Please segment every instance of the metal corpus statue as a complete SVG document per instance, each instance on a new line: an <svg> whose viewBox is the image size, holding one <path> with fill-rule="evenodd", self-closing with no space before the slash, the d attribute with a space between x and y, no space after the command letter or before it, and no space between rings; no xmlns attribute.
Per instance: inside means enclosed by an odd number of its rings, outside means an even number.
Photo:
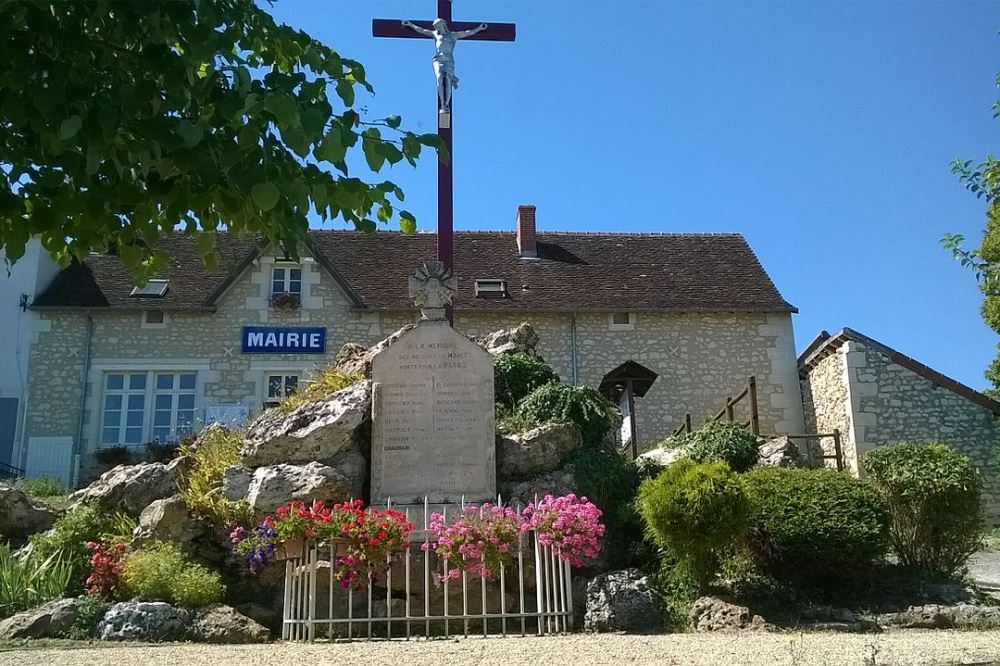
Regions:
<svg viewBox="0 0 1000 666"><path fill-rule="evenodd" d="M417 25L408 20L402 21L402 25L416 32L420 35L434 39L436 50L432 60L437 83L437 88L440 110L445 113L450 113L453 88L458 89L459 80L456 74L454 58L454 50L458 40L470 37L488 29L488 25L484 23L470 30L458 31L451 31L446 20L438 18L433 21L433 30L428 30Z"/></svg>

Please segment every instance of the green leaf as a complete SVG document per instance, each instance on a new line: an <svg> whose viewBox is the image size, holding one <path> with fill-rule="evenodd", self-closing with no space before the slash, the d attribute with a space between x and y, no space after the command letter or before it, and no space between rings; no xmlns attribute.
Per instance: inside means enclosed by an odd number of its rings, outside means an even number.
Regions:
<svg viewBox="0 0 1000 666"><path fill-rule="evenodd" d="M70 139L77 134L82 127L83 121L79 115L74 115L67 118L61 123L58 138L63 141Z"/></svg>
<svg viewBox="0 0 1000 666"><path fill-rule="evenodd" d="M267 182L262 182L254 185L251 189L251 196L254 202L262 211L266 212L272 209L277 203L280 196L279 190L273 183Z"/></svg>
<svg viewBox="0 0 1000 666"><path fill-rule="evenodd" d="M383 144L380 138L380 132L374 127L364 131L362 135L363 138L362 147L368 165L374 172L378 172L382 167L386 160L386 156L383 151Z"/></svg>
<svg viewBox="0 0 1000 666"><path fill-rule="evenodd" d="M397 115L393 115L385 119L386 124L391 128L396 129L400 127L402 121L401 116Z"/></svg>
<svg viewBox="0 0 1000 666"><path fill-rule="evenodd" d="M203 129L200 124L192 123L183 119L178 125L178 131L184 142L185 148L192 148L202 141L203 135Z"/></svg>
<svg viewBox="0 0 1000 666"><path fill-rule="evenodd" d="M341 133L338 127L334 127L334 129L325 136L320 144L314 151L314 155L318 159L333 163L341 162L346 157L347 147L343 145Z"/></svg>
<svg viewBox="0 0 1000 666"><path fill-rule="evenodd" d="M400 228L403 233L415 233L417 228L416 219L409 211L402 210L399 214L400 220L399 224Z"/></svg>

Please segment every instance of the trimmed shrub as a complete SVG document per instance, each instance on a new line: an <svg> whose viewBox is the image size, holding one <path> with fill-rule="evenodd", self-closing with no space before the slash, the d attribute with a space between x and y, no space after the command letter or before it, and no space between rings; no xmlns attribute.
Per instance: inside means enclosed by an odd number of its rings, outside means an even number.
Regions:
<svg viewBox="0 0 1000 666"><path fill-rule="evenodd" d="M907 443L879 448L868 453L863 460L864 468L888 508L892 546L903 565L945 574L955 573L981 545L982 518L981 503L982 479L970 458L940 443L923 445Z"/></svg>
<svg viewBox="0 0 1000 666"><path fill-rule="evenodd" d="M204 429L193 443L182 445L180 454L187 458L188 463L178 484L178 493L193 511L217 524L226 526L249 523L251 518L248 504L244 501L236 502L226 499L221 493L225 468L241 463L239 454L244 442L243 433L217 426Z"/></svg>
<svg viewBox="0 0 1000 666"><path fill-rule="evenodd" d="M58 551L44 556L34 553L24 556L19 556L11 551L7 545L0 543L0 617L6 617L15 613L67 595L74 583L74 570L70 563Z"/></svg>
<svg viewBox="0 0 1000 666"><path fill-rule="evenodd" d="M669 466L656 478L645 481L640 488L637 503L650 537L656 544L669 551L685 562L699 586L703 589L712 581L718 569L718 552L734 543L743 536L748 526L748 503L740 481L724 461L699 464L689 459L682 459Z"/></svg>
<svg viewBox="0 0 1000 666"><path fill-rule="evenodd" d="M82 591L83 582L89 576L91 569L91 554L87 547L87 542L104 541L110 543L120 543L131 538L131 531L135 525L135 521L119 513L109 514L94 506L83 506L70 511L55 521L50 531L33 535L29 538L32 556L44 559L55 556L69 566L72 571L70 593Z"/></svg>
<svg viewBox="0 0 1000 666"><path fill-rule="evenodd" d="M744 427L736 423L710 421L686 437L679 445L687 447L691 458L700 463L724 460L734 472L746 472L758 462L758 438Z"/></svg>
<svg viewBox="0 0 1000 666"><path fill-rule="evenodd" d="M617 427L621 419L618 409L594 388L589 386L569 386L559 383L549 383L534 390L517 405L515 416L522 422L536 426L552 422L574 423L580 428L584 445L594 448L600 448L606 435Z"/></svg>
<svg viewBox="0 0 1000 666"><path fill-rule="evenodd" d="M494 364L495 384L495 402L502 407L509 410L536 389L549 383L559 381L558 377L551 367L540 358L523 352L518 352L513 354L502 354L497 357Z"/></svg>
<svg viewBox="0 0 1000 666"><path fill-rule="evenodd" d="M218 602L222 597L224 590L219 574L200 565L190 562L176 546L158 541L126 557L122 578L127 596L152 601L163 601L186 608L197 608Z"/></svg>
<svg viewBox="0 0 1000 666"><path fill-rule="evenodd" d="M779 577L809 581L843 578L883 558L888 548L888 513L872 485L843 473L825 469L756 468L742 476L751 507L749 542L754 555L759 563Z"/></svg>

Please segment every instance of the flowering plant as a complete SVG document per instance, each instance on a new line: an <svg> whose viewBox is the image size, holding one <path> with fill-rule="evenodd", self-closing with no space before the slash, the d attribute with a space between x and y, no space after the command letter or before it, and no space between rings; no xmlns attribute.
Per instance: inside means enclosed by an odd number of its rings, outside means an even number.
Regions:
<svg viewBox="0 0 1000 666"><path fill-rule="evenodd" d="M342 505L334 505L334 514L337 518L331 522L339 528L339 534L330 528L321 529L319 533L346 541L345 553L334 562L335 576L344 589L367 580L377 578L407 546L409 534L413 527L404 514L390 509L382 510L371 508L364 510L360 500Z"/></svg>
<svg viewBox="0 0 1000 666"><path fill-rule="evenodd" d="M502 567L512 564L522 530L522 518L511 508L485 503L480 507L466 507L455 521L448 524L442 514L435 513L431 515L429 529L437 535L436 543L423 545L424 550L433 549L439 557L447 560L450 568L442 575L438 576L440 580L457 579L462 571L490 580L497 575Z"/></svg>
<svg viewBox="0 0 1000 666"><path fill-rule="evenodd" d="M330 523L334 517L331 508L325 506L323 502L316 500L311 505L307 505L300 501L293 501L288 504L279 507L273 520L279 541L284 542L299 539L312 539L316 534L316 528L321 525Z"/></svg>
<svg viewBox="0 0 1000 666"><path fill-rule="evenodd" d="M126 549L125 543L111 545L102 541L96 542L91 541L86 544L87 549L91 552L91 573L85 583L87 594L97 596L109 601L115 599L120 588Z"/></svg>
<svg viewBox="0 0 1000 666"><path fill-rule="evenodd" d="M270 305L272 309L284 311L290 311L298 309L301 304L301 300L300 295L286 292L272 294L270 298Z"/></svg>
<svg viewBox="0 0 1000 666"><path fill-rule="evenodd" d="M524 509L524 530L534 529L542 546L552 546L559 557L569 561L573 567L583 567L584 560L594 558L599 554L601 547L600 539L605 534L605 527L600 520L602 516L601 510L586 498L570 494L565 496L555 497L548 495L535 505L530 505Z"/></svg>
<svg viewBox="0 0 1000 666"><path fill-rule="evenodd" d="M268 516L250 532L241 526L234 528L230 534L230 540L233 545L233 550L247 561L251 571L255 572L274 559L276 545L279 539L274 520L271 516Z"/></svg>

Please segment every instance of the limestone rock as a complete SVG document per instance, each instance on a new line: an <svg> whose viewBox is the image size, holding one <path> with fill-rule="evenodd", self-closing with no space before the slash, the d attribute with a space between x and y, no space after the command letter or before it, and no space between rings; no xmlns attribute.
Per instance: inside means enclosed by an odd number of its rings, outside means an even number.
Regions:
<svg viewBox="0 0 1000 666"><path fill-rule="evenodd" d="M931 629L967 629L984 630L1000 628L1000 607L990 606L980 606L962 603L956 605L930 604L910 607L904 611L882 615L878 619L878 624L889 627Z"/></svg>
<svg viewBox="0 0 1000 666"><path fill-rule="evenodd" d="M315 461L305 465L283 464L261 467L255 470L246 497L253 511L258 514L271 512L292 500L338 502L361 497L366 468L365 458L356 449L349 449L332 461L330 466Z"/></svg>
<svg viewBox="0 0 1000 666"><path fill-rule="evenodd" d="M14 615L0 622L0 640L8 640L30 638L54 638L61 637L64 632L69 629L76 619L82 602L82 598L69 598L55 600L29 610Z"/></svg>
<svg viewBox="0 0 1000 666"><path fill-rule="evenodd" d="M244 498L248 495L253 475L253 471L240 465L235 465L226 468L223 473L222 494L225 498L233 501L237 501Z"/></svg>
<svg viewBox="0 0 1000 666"><path fill-rule="evenodd" d="M33 499L17 488L6 484L0 484L0 537L16 542L23 542L32 534L49 530L60 514L55 510L41 502Z"/></svg>
<svg viewBox="0 0 1000 666"><path fill-rule="evenodd" d="M195 642L224 644L243 644L269 642L271 633L263 626L229 606L216 604L200 610L196 613L189 629L189 638Z"/></svg>
<svg viewBox="0 0 1000 666"><path fill-rule="evenodd" d="M529 323L524 322L517 326L509 329L499 330L482 337L474 338L474 341L493 355L508 354L523 352L535 356L539 339L537 334Z"/></svg>
<svg viewBox="0 0 1000 666"><path fill-rule="evenodd" d="M192 543L206 535L208 529L205 524L194 516L182 498L176 495L165 499L156 500L143 510L138 519L138 524L133 536L133 547L139 547L154 541L165 541L173 543L183 549L189 549Z"/></svg>
<svg viewBox="0 0 1000 666"><path fill-rule="evenodd" d="M759 464L763 466L780 467L802 467L804 463L801 453L795 442L786 436L780 436L766 442L759 447Z"/></svg>
<svg viewBox="0 0 1000 666"><path fill-rule="evenodd" d="M695 601L689 616L692 627L695 631L704 632L732 631L750 628L761 628L765 625L761 616L752 615L747 607L736 605L711 596L703 596Z"/></svg>
<svg viewBox="0 0 1000 666"><path fill-rule="evenodd" d="M525 479L555 471L561 467L572 453L582 445L582 438L579 430L575 425L569 424L552 423L541 426L528 431L507 437L499 436L497 440L497 478L503 480Z"/></svg>
<svg viewBox="0 0 1000 666"><path fill-rule="evenodd" d="M245 465L252 467L285 463L325 462L355 445L356 433L369 416L371 408L371 381L365 380L338 391L325 400L304 403L286 416L275 409L267 410L248 427L245 446L240 453Z"/></svg>
<svg viewBox="0 0 1000 666"><path fill-rule="evenodd" d="M638 456L636 463L641 468L651 468L659 470L664 469L671 464L687 456L688 452L686 447L667 448L665 447L657 447L646 452Z"/></svg>
<svg viewBox="0 0 1000 666"><path fill-rule="evenodd" d="M152 501L169 497L175 493L182 459L176 459L167 464L159 463L143 463L129 466L120 465L105 473L91 485L70 495L70 509L93 502L106 511L121 511L133 517L138 516Z"/></svg>
<svg viewBox="0 0 1000 666"><path fill-rule="evenodd" d="M188 612L163 602L128 601L116 604L110 608L98 625L96 633L101 640L118 641L128 640L151 641L166 641L183 639L187 633L187 627L190 617Z"/></svg>
<svg viewBox="0 0 1000 666"><path fill-rule="evenodd" d="M375 345L369 348L353 343L346 343L338 353L334 362L334 370L350 375L362 375L367 378L371 378L371 368L372 360L375 355L395 342L408 331L415 327L411 324L403 327Z"/></svg>
<svg viewBox="0 0 1000 666"><path fill-rule="evenodd" d="M587 631L623 631L633 633L649 633L662 629L662 616L659 600L648 578L643 576L636 568L606 573L596 577L587 585L587 603L584 626Z"/></svg>
<svg viewBox="0 0 1000 666"><path fill-rule="evenodd" d="M522 481L510 481L498 483L498 489L504 504L519 504L526 505L547 495L559 496L578 492L575 478L569 471L559 470L535 478Z"/></svg>

